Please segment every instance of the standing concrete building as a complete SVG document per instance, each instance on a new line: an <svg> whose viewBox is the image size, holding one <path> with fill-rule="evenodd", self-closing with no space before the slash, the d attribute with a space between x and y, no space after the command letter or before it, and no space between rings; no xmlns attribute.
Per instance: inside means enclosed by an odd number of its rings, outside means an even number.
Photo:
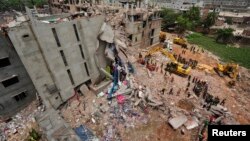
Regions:
<svg viewBox="0 0 250 141"><path fill-rule="evenodd" d="M245 12L250 11L249 7L250 5L250 1L248 0L204 0L204 6L207 8L211 8L215 9L215 8L219 10L225 11L229 11L236 12L234 11L241 12Z"/></svg>
<svg viewBox="0 0 250 141"><path fill-rule="evenodd" d="M130 8L128 12L126 12L128 19L126 20L125 21L125 30L128 35L128 37L131 41L131 46L134 47L141 47L143 48L159 43L159 36L161 29L161 23L162 19L160 17L160 12L159 10L145 11L145 9L141 9L135 10L137 9Z"/></svg>
<svg viewBox="0 0 250 141"><path fill-rule="evenodd" d="M157 0L157 4L162 7L163 7L176 10L177 11L188 11L190 8L194 6L199 7L203 7L203 0Z"/></svg>
<svg viewBox="0 0 250 141"><path fill-rule="evenodd" d="M138 47L145 48L156 44L159 43L159 36L161 29L161 22L162 20L160 16L160 10L162 9L154 8L148 8L138 2L137 3L133 2L120 0L121 1L119 1L124 9L123 10L124 17L123 22L126 34L130 41L130 46L134 47Z"/></svg>
<svg viewBox="0 0 250 141"><path fill-rule="evenodd" d="M74 19L74 17L69 14L59 15L55 15L47 17L42 17L38 18L34 16L31 10L27 9L27 13L29 18L29 21L24 22L18 26L9 29L8 34L15 48L30 76L38 92L43 100L44 104L48 107L58 108L62 103L66 101L75 94L75 89L85 83L90 82L94 83L102 76L99 70L102 67L106 67L107 63L104 51L107 43L98 39L99 34L101 28L104 23L104 16L94 16L90 18L84 17Z"/></svg>
<svg viewBox="0 0 250 141"><path fill-rule="evenodd" d="M0 119L5 119L11 116L32 102L35 98L36 91L32 82L22 63L15 50L8 38L1 30L0 32Z"/></svg>

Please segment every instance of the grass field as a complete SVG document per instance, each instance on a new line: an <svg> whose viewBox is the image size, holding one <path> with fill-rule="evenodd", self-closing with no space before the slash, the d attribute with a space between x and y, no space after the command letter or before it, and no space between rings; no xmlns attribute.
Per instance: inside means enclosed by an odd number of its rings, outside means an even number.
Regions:
<svg viewBox="0 0 250 141"><path fill-rule="evenodd" d="M220 57L223 61L227 62L231 62L232 61L238 63L238 64L247 68L250 69L250 47L238 48L232 47L224 44L220 44L216 42L214 38L208 37L198 33L194 33L190 35L187 38L190 43L196 44L205 49Z"/></svg>

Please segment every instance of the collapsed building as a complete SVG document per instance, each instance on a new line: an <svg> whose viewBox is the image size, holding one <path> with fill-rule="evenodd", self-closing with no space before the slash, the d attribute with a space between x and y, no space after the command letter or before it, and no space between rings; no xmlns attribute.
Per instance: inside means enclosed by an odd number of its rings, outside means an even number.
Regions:
<svg viewBox="0 0 250 141"><path fill-rule="evenodd" d="M148 140L148 134L144 129L141 138L135 138L141 133L137 130L145 125L150 128L151 139L162 138L166 138L158 136L160 131L164 134L169 131L167 139L172 140L183 140L180 138L171 138L171 136L179 136L183 134L186 139L192 133L194 138L198 138L205 130L196 128L207 121L208 117L212 120L217 120L211 124L222 124L235 123L233 119L229 121L222 121L223 118L231 118L232 114L227 109L221 105L214 104L216 97L203 102L204 98L196 95L192 87L197 87L198 83L207 84L207 78L210 83L211 93L217 93L221 88L218 77L210 77L209 72L192 69L193 73L188 78L177 75L171 75L173 72L163 69L169 64L164 64L171 60L170 55L156 53L149 61L146 55L150 50L141 49L136 47L146 47L157 42L156 38L153 34L158 26L155 26L153 33L149 21L151 16L156 23L160 22L157 11L152 10L145 14L141 8L132 8L126 7L115 13L109 13L105 16L94 12L86 15L84 12L80 12L46 16L40 17L35 11L27 9L27 19L22 22L12 23L16 25L8 29L8 34L14 46L44 103L48 109L39 116L36 116L36 120L46 135L48 140L79 140L79 138L84 138L81 140L88 140L90 134L91 138L96 138L92 133L87 133L87 126L92 127L96 134L104 140L121 140L122 136L126 136L125 140ZM81 89L87 84L93 88L105 79L112 80L112 83L106 89L99 91L97 95L84 93ZM191 58L205 52L199 48L195 48L190 46L192 53L182 47L176 47L175 53L182 51L183 56L187 52L187 56ZM125 48L126 44L121 40L120 34L138 41L133 44L130 40L130 48ZM165 124L166 120L175 130L180 129L181 134L171 133ZM142 32L147 28L148 35L144 42L136 37L140 36L144 37L146 33ZM153 129L149 125L155 125L153 117L162 125ZM143 61L148 61L148 64L139 63L141 52L144 56ZM76 91L80 89L85 96L80 98ZM178 62L186 62L186 58L179 57ZM105 12L112 12L116 11L111 8ZM150 69L150 65L155 65L155 69ZM212 63L215 64L215 60L211 56ZM63 102L60 111L56 111ZM136 134L127 134L128 130ZM143 29L144 19L144 14L146 23ZM131 29L126 24L130 22ZM153 38L152 44L148 38ZM178 58L176 53L173 57ZM115 19L118 17L123 17L120 19ZM126 31L130 29L132 33ZM152 132L157 133L153 136ZM221 103L225 103L224 99ZM71 129L74 128L75 132Z"/></svg>
<svg viewBox="0 0 250 141"><path fill-rule="evenodd" d="M8 36L30 77L47 110L47 114L36 116L36 120L41 127L46 129L50 126L56 127L48 130L45 133L48 139L55 139L54 133L59 131L56 126L46 124L51 120L56 120L57 116L53 116L50 111L57 109L64 103L75 96L80 92L86 94L82 88L86 87L86 83L95 93L99 93L100 89L104 88L111 83L111 79L117 83L121 76L111 76L112 73L117 74L118 70L125 74L128 72L129 61L125 52L128 46L144 48L159 43L158 37L161 26L160 14L158 9L152 9L148 11L147 9L134 7L132 3L124 8L121 3L120 7L107 7L105 11L107 15L102 14L96 11L85 12L63 13L51 15L45 14L39 14L36 9L26 9L27 15L16 18L19 20L9 22L7 30ZM132 89L121 89L118 93L131 93ZM57 126L68 128L68 125L63 121ZM111 90L109 100L117 95ZM112 82L112 90L119 84ZM113 20L117 17L122 17L117 21ZM126 39L122 41L121 33ZM111 78L107 81L102 81L108 78L107 77ZM109 21L109 16L114 16ZM64 132L70 132L73 130L68 130Z"/></svg>
<svg viewBox="0 0 250 141"><path fill-rule="evenodd" d="M159 43L159 38L158 36L161 30L161 24L160 11L157 7L153 8L150 7L150 4L140 2L130 1L124 1L120 0L113 3L109 3L101 2L103 3L101 6L99 1L93 2L96 5L91 6L91 4L84 1L78 1L74 2L68 1L68 3L60 2L60 0L51 0L50 3L52 13L60 13L64 12L73 14L77 13L81 13L85 15L92 16L97 14L104 13L109 17L115 16L112 22L116 23L112 25L117 28L123 24L126 35L130 42L129 45L133 47L141 47L143 48Z"/></svg>
<svg viewBox="0 0 250 141"><path fill-rule="evenodd" d="M110 53L108 53L109 60L105 55L108 51L104 49L113 42L113 37L117 31L125 35L125 40L119 40L115 39L115 43L125 48L128 46L145 48L159 42L158 36L160 31L161 25L160 10L156 8L150 8L144 3L136 3L132 1L118 1L111 4L107 2L104 6L98 5L99 1L91 7L90 4L80 0L76 3L71 2L66 4L61 1L54 0L50 2L50 9L54 15L50 15L45 12L38 9L27 9L27 16L20 15L13 21L9 22L7 32L10 40L8 41L14 46L13 51L16 50L16 56L19 56L32 81L34 85L36 90L43 100L46 107L50 107L57 108L75 94L75 90L79 90L80 86L85 83L98 84L105 75L99 69L104 68L110 64ZM31 97L35 97L35 89L31 92L27 92ZM64 6L69 6L69 11L60 11L61 8L65 10ZM107 29L109 33L103 33ZM18 109L23 108L19 104ZM115 28L115 32L111 31ZM3 103L1 107L5 107ZM106 17L103 13L102 12L106 13ZM111 53L111 60L113 59ZM115 35L119 37L121 35ZM46 6L47 11L49 11ZM103 34L103 39L101 36Z"/></svg>
<svg viewBox="0 0 250 141"><path fill-rule="evenodd" d="M21 61L14 48L5 33L1 31L0 34L0 119L5 119L14 114L21 109L28 105L31 101L35 99L35 95L36 91L32 82L28 74Z"/></svg>
<svg viewBox="0 0 250 141"><path fill-rule="evenodd" d="M99 40L100 29L104 23L104 16L95 16L89 19L87 18L74 19L68 14L45 17L35 18L30 9L27 9L27 13L29 20L22 23L18 26L13 27L8 29L8 34L15 48L30 76L38 92L43 100L44 104L48 107L58 108L60 105L74 95L75 91L81 84L88 82L97 82L101 75L99 68L107 66L107 60L105 57L104 53L107 42Z"/></svg>

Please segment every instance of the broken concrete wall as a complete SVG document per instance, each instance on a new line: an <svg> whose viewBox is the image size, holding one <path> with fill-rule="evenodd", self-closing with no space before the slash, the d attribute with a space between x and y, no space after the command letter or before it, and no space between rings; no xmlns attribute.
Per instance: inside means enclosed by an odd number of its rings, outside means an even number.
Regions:
<svg viewBox="0 0 250 141"><path fill-rule="evenodd" d="M18 80L18 82L11 85L7 87L2 84L4 83L0 83L0 119L2 118L3 119L7 118L22 109L26 106L31 103L31 101L35 99L35 95L36 91L34 86L29 76L15 50L12 46L11 42L9 42L8 38L1 31L0 34L0 59L4 59L9 61L9 64L4 63L3 60L1 61L0 74L0 82L7 80L15 75L17 76ZM22 93L23 91L26 95L27 96L22 99L16 99L15 96L17 96Z"/></svg>
<svg viewBox="0 0 250 141"><path fill-rule="evenodd" d="M148 22L146 26L144 29L143 35L141 43L141 47L146 47L150 46L150 42L151 42L150 38L151 34L151 30L148 25Z"/></svg>
<svg viewBox="0 0 250 141"><path fill-rule="evenodd" d="M104 16L96 16L89 19L84 18L55 24L48 24L31 18L31 23L27 23L20 27L16 27L10 30L9 34L14 45L22 59L22 60L29 71L28 71L40 95L44 95L42 98L50 102L44 104L47 106L51 103L55 109L63 102L70 98L74 93L74 88L90 80L93 82L101 75L99 71L99 65L102 64L102 67L106 66L106 60L104 59L104 50L107 45L103 42L99 43L98 36L100 28L104 21ZM53 86L55 87L55 92L50 93L47 88ZM28 34L29 38L27 41L22 39L23 34ZM98 47L101 49L97 51L99 59L96 59L96 50ZM28 54L33 51L35 51L35 53Z"/></svg>
<svg viewBox="0 0 250 141"><path fill-rule="evenodd" d="M78 44L74 33L73 25L69 24L63 24L65 23L60 24L50 25L44 24L46 23L35 22L33 28L36 35L39 40L38 41L41 47L41 52L42 50L45 59L53 77L57 87L60 91L62 101L66 101L70 97L73 95L73 85L78 85L82 82L80 79L84 80L84 75L78 75L79 71L86 75L85 69L80 69L84 64L83 60L81 57L79 46L81 44ZM52 31L54 28L59 40L60 48L57 44L54 36ZM71 82L70 74L74 80ZM63 63L65 58L66 63L67 64ZM82 63L82 65L79 64Z"/></svg>
<svg viewBox="0 0 250 141"><path fill-rule="evenodd" d="M47 88L49 88L46 86L51 86L55 85L55 84L51 77L50 72L47 67L47 63L45 61L41 51L34 35L29 25L29 23L25 23L20 27L11 28L8 33L9 36L14 46L24 65L35 86L35 87L42 98L45 105L49 107L51 104L56 107L62 102L60 99L59 95L56 93L50 94L50 93ZM26 35L29 37L24 37L24 35ZM51 98L54 97L55 95L55 98Z"/></svg>
<svg viewBox="0 0 250 141"><path fill-rule="evenodd" d="M144 33L142 38L141 47L146 47L159 43L159 36L161 29L161 19L155 19L151 20L148 20L146 25L144 29Z"/></svg>
<svg viewBox="0 0 250 141"><path fill-rule="evenodd" d="M143 36L142 38L142 33L140 32L136 34L133 34L132 37L132 43L131 43L133 47L140 47L141 43Z"/></svg>
<svg viewBox="0 0 250 141"><path fill-rule="evenodd" d="M43 132L46 136L47 140L52 141L63 141L61 140L68 141L81 141L81 140L72 129L66 122L59 114L58 111L56 111L52 109L50 109L41 114L36 117L36 120L41 128L42 128Z"/></svg>
<svg viewBox="0 0 250 141"><path fill-rule="evenodd" d="M105 68L108 64L109 66L110 62L107 58L107 57L102 54L106 51L105 50L107 43L103 41L99 41L99 47L96 53L96 55L99 65L100 68Z"/></svg>
<svg viewBox="0 0 250 141"><path fill-rule="evenodd" d="M104 41L108 43L113 43L114 41L114 31L113 31L111 26L109 24L105 23L103 23L101 28L99 32L99 36L100 40Z"/></svg>
<svg viewBox="0 0 250 141"><path fill-rule="evenodd" d="M161 19L153 19L150 23L150 25L151 23L150 28L155 29L156 28L160 28L161 26Z"/></svg>
<svg viewBox="0 0 250 141"><path fill-rule="evenodd" d="M139 21L140 22L130 22L126 23L125 27L126 27L125 31L129 34L135 34L139 32L142 32L143 30L143 22Z"/></svg>
<svg viewBox="0 0 250 141"><path fill-rule="evenodd" d="M104 50L106 46L106 43L102 42L98 39L98 37L100 30L105 18L104 16L95 16L89 19L81 20L80 19L79 23L81 26L81 30L79 30L79 32L81 36L83 45L88 51L87 57L86 59L88 63L88 67L89 69L90 75L92 82L94 82L98 79L99 75L101 75L99 70L98 65L106 65L106 60L104 59L105 60L101 59L106 57L104 57ZM95 55L96 50L99 46L99 50L97 52L97 58L100 58L96 61L98 62L99 61L101 62L98 64L96 64Z"/></svg>
<svg viewBox="0 0 250 141"><path fill-rule="evenodd" d="M154 29L154 33L151 37L151 41L152 39L151 45L153 45L159 43L159 36L161 29L162 28L156 28Z"/></svg>
<svg viewBox="0 0 250 141"><path fill-rule="evenodd" d="M154 32L152 36L150 37L153 38L153 44L155 44L159 42L159 37L161 29L161 19L154 19L151 21L151 25L150 28L155 30L154 31Z"/></svg>

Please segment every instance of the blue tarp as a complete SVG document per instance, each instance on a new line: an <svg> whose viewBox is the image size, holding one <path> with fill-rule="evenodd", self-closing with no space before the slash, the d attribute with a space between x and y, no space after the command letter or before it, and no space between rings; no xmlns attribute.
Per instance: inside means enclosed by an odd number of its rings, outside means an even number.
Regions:
<svg viewBox="0 0 250 141"><path fill-rule="evenodd" d="M92 132L92 131L88 129L85 125L82 125L76 128L75 129L76 134L79 136L82 141L92 141L95 136Z"/></svg>

